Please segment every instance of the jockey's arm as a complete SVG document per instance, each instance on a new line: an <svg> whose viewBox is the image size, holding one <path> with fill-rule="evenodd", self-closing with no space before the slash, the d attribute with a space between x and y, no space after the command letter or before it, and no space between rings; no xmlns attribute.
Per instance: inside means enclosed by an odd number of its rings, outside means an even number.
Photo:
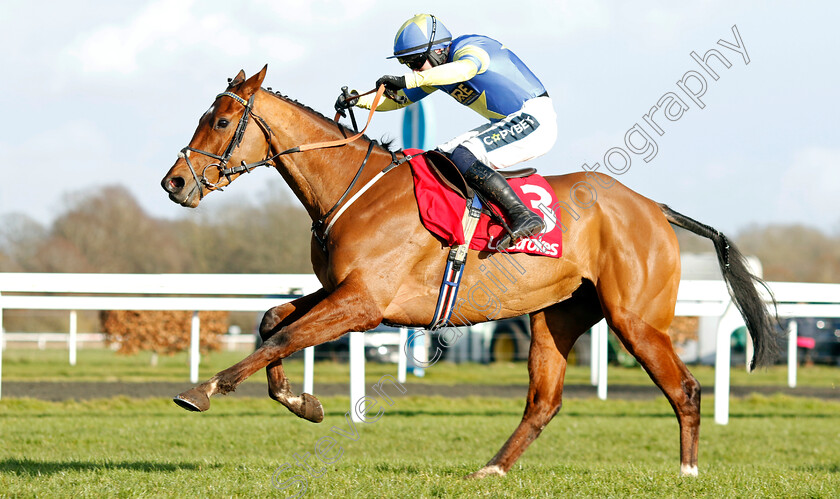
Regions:
<svg viewBox="0 0 840 499"><path fill-rule="evenodd" d="M436 90L438 85L444 85L466 81L486 70L489 64L489 56L485 51L477 47L467 46L456 52L453 62L442 64L424 71L413 71L405 74L406 89L401 90L397 93L407 99L403 105L383 96L376 111L388 111L403 108L421 99ZM373 95L361 96L356 106L367 109L371 109L374 99Z"/></svg>
<svg viewBox="0 0 840 499"><path fill-rule="evenodd" d="M400 109L409 105L436 89L430 89L419 97L415 96L412 100L402 89L397 93L405 98L405 102L401 104L384 96L382 96L378 105L375 111L390 111ZM373 94L367 94L369 95L360 96L355 106L366 109L371 109L374 101L375 95Z"/></svg>
<svg viewBox="0 0 840 499"><path fill-rule="evenodd" d="M424 71L413 72L405 74L406 88L411 89L419 87L441 86L466 81L474 77L479 72L479 68L476 62L471 58L464 58L458 60L437 66Z"/></svg>

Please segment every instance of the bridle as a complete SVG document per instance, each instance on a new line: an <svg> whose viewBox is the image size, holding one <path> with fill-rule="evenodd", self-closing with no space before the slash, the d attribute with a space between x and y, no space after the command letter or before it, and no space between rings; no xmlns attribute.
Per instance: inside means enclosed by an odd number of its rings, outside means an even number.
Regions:
<svg viewBox="0 0 840 499"><path fill-rule="evenodd" d="M215 99L228 96L243 106L244 110L233 136L222 156L206 151L187 146L179 152L178 157L184 159L199 190L199 199L203 199L204 193L203 186L210 190L224 190L218 184L210 182L206 176L206 169L215 166L219 171L219 179L225 177L228 181L227 186L232 182L231 175L242 173L248 173L259 166L273 166L272 161L283 155L317 149L341 146L349 143L363 136L371 121L372 117L385 90L384 84L377 89L355 96L359 97L376 92L376 94L365 126L361 131L350 137L333 141L322 142L297 146L270 156L271 138L273 132L267 122L253 111L253 105L256 92L247 100L236 94L228 91L218 94ZM250 116L253 116L264 132L266 140L269 144L269 151L266 158L260 161L248 164L243 160L239 166L227 168L227 164L244 137L245 130L248 124ZM219 161L216 163L210 163L203 168L200 177L196 171L190 160L190 152L195 152ZM336 114L335 121L337 122L340 115Z"/></svg>
<svg viewBox="0 0 840 499"><path fill-rule="evenodd" d="M318 149L343 146L363 136L371 121L379 102L386 90L382 84L379 88L356 96L356 98L376 92L369 114L368 119L363 129L352 136L337 140L300 145L270 156L272 131L267 122L253 111L253 106L256 92L247 100L232 92L227 91L217 95L216 98L230 97L245 108L232 138L222 155L217 154L187 146L179 152L178 157L184 159L199 190L199 199L203 199L205 186L208 190L224 190L218 184L210 182L206 176L206 169L216 166L219 171L219 179L226 178L228 182L225 186L232 182L231 176L240 173L248 173L259 166L276 166L271 163L277 158L284 155ZM343 194L331 209L312 225L312 232L326 253L327 237L333 224L352 203L387 172L414 157L406 156L397 161L395 154L391 152L392 162L348 200L347 197L357 182L371 155L375 140L370 142L364 159L353 179ZM226 167L235 150L243 140L245 131L252 115L261 128L269 145L269 149L265 159L252 163L247 163L243 160L239 166ZM219 162L206 165L199 176L190 160L191 151L214 159ZM340 114L336 114L334 121L338 122ZM326 220L334 214L328 225Z"/></svg>
<svg viewBox="0 0 840 499"><path fill-rule="evenodd" d="M250 97L248 101L232 92L223 92L215 98L230 97L243 106L244 110L233 136L223 154L219 155L206 151L187 146L180 151L178 157L184 159L199 189L199 199L203 199L205 186L208 190L216 190L223 191L222 187L209 181L206 176L206 170L211 167L217 167L219 171L219 180L223 177L227 179L227 185L232 182L231 175L242 173L248 173L259 166L268 166L279 154L254 163L246 164L244 159L240 165L228 169L227 165L236 149L242 141L250 117L253 116L263 131L270 146L273 132L267 122L253 111L253 104L256 93ZM191 151L218 160L218 163L210 163L203 168L200 177L189 159Z"/></svg>

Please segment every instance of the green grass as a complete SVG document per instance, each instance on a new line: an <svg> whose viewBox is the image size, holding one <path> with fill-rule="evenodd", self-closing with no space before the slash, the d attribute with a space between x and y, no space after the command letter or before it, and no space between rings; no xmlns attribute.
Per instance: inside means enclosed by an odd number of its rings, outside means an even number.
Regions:
<svg viewBox="0 0 840 499"><path fill-rule="evenodd" d="M30 381L183 381L189 377L187 353L170 356L160 356L157 367L150 366L150 354L146 352L133 356L118 355L107 349L79 349L76 367L68 365L67 350L47 350L20 349L3 352L3 380ZM422 378L409 377L411 382L435 384L527 384L529 379L525 362L487 364L454 364L442 361L426 370L426 376ZM787 367L781 365L749 374L741 367L732 367L731 382L733 386L787 386ZM799 367L798 374L798 386L827 387L840 387L840 368L828 366ZM248 352L222 351L202 356L199 375L206 378L244 358ZM319 383L346 383L349 379L349 364L325 361L316 363L314 380ZM608 376L609 384L651 385L651 381L642 369L610 366ZM366 377L369 382L375 382L384 374L396 374L395 364L366 363ZM589 366L570 366L567 371L566 384L588 384L590 379ZM703 386L714 385L714 369L710 366L688 366ZM287 373L293 381L303 381L303 360L293 359L285 363ZM253 376L248 382L264 382L264 376Z"/></svg>
<svg viewBox="0 0 840 499"><path fill-rule="evenodd" d="M271 400L215 398L211 410L203 414L186 413L167 400L119 398L95 401L58 403L21 399L0 401L0 497L287 497L270 484L275 470L313 451L319 438L335 435L344 454L317 477L307 477L307 497L834 497L840 490L840 403L778 396L768 398L757 396L733 401L729 426L712 424L713 399L704 397L699 478L678 478L678 426L666 401L570 400L506 477L464 482L460 477L481 467L499 448L521 418L523 400L481 398L451 399L420 397L399 398L376 423L358 425L358 440L351 441L330 433L331 426L346 427L343 416L348 398L324 398L327 420L317 425L295 418ZM282 483L305 471L294 467L278 475Z"/></svg>

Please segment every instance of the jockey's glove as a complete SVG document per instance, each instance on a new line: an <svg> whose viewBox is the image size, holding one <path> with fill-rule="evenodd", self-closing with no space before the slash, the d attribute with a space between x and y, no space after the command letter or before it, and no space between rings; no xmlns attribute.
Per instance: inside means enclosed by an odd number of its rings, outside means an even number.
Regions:
<svg viewBox="0 0 840 499"><path fill-rule="evenodd" d="M346 117L344 110L350 108L354 106L358 103L358 93L353 89L348 96L343 93L339 95L335 103L335 110L342 115Z"/></svg>
<svg viewBox="0 0 840 499"><path fill-rule="evenodd" d="M402 89L406 89L406 79L404 75L402 76L384 75L376 81L375 87L377 88L381 85L385 85L386 90L396 92Z"/></svg>

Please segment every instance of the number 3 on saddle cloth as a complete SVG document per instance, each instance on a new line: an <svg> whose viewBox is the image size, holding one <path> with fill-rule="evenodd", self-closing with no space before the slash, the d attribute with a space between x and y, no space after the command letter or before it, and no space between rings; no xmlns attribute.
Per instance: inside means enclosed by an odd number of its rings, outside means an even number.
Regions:
<svg viewBox="0 0 840 499"><path fill-rule="evenodd" d="M463 191L463 182L455 166L451 165L452 175L442 173L440 169L430 166L428 157L434 157L436 165L448 160L439 161L440 155L433 151L425 154L418 149L406 149L404 154L414 157L409 160L414 181L415 192L422 224L451 248L434 317L428 328L433 329L445 326L448 322L454 307L468 248L479 251L494 253L499 251L495 246L505 229L485 212L481 213L480 218L469 223L469 213L476 215L481 209L481 203L474 197L469 205ZM528 208L542 217L545 223L545 230L529 238L523 238L505 251L509 253L522 253L557 258L562 255L562 229L553 208L558 202L554 191L542 176L534 174L525 177L507 179L510 185ZM494 212L503 214L508 224L507 216L500 208L494 206ZM453 174L457 181L449 181ZM456 187L460 181L461 188ZM470 233L474 226L474 233Z"/></svg>

